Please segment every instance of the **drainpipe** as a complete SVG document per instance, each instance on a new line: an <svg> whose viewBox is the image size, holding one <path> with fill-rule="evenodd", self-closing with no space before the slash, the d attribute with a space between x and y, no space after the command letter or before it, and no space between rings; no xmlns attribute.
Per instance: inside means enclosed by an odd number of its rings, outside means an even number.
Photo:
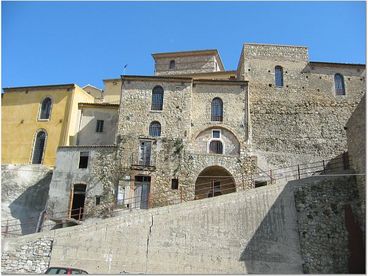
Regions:
<svg viewBox="0 0 368 276"><path fill-rule="evenodd" d="M43 224L44 218L45 213L46 215L46 208L42 211L41 212L38 219L37 225L35 231L36 229L35 233L37 232L41 232L41 228Z"/></svg>

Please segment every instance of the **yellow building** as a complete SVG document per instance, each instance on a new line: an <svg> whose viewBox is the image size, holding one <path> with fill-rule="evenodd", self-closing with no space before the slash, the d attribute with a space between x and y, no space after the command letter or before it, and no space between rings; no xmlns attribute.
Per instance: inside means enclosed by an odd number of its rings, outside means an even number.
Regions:
<svg viewBox="0 0 368 276"><path fill-rule="evenodd" d="M56 153L58 146L74 145L76 141L76 136L78 129L78 103L85 102L94 102L94 97L75 84L65 84L61 85L54 85L23 87L5 88L2 97L2 164L43 164L49 166L55 166Z"/></svg>

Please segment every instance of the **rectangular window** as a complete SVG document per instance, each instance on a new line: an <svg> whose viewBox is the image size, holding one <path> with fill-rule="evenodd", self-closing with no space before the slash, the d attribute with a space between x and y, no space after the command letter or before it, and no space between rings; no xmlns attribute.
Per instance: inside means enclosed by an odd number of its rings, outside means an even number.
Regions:
<svg viewBox="0 0 368 276"><path fill-rule="evenodd" d="M221 133L220 130L213 130L212 135L213 138L220 138Z"/></svg>
<svg viewBox="0 0 368 276"><path fill-rule="evenodd" d="M96 132L103 132L104 120L97 120L96 127Z"/></svg>
<svg viewBox="0 0 368 276"><path fill-rule="evenodd" d="M79 167L80 168L87 168L88 166L89 152L80 152Z"/></svg>
<svg viewBox="0 0 368 276"><path fill-rule="evenodd" d="M96 196L96 206L99 205L100 205L101 197L102 196Z"/></svg>
<svg viewBox="0 0 368 276"><path fill-rule="evenodd" d="M140 141L139 154L139 165L148 166L152 165L151 164L151 141Z"/></svg>
<svg viewBox="0 0 368 276"><path fill-rule="evenodd" d="M172 179L171 188L175 190L177 190L179 185L179 180L177 179Z"/></svg>
<svg viewBox="0 0 368 276"><path fill-rule="evenodd" d="M265 181L259 182L261 181L255 181L255 188L262 187L262 186L266 186L267 184L267 182Z"/></svg>

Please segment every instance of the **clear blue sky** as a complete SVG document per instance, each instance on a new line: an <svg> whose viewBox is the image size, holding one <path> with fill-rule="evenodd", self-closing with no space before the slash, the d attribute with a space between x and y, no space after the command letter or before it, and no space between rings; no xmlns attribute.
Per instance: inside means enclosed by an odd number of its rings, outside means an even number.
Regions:
<svg viewBox="0 0 368 276"><path fill-rule="evenodd" d="M248 42L309 46L310 61L346 62L351 63L365 63L365 34L365 2L360 2L2 2L2 87L73 83L83 86L89 83L103 89L102 79L117 78L122 74L124 65L128 64L126 74L153 75L153 60L150 53L188 50L219 49L226 70L236 69L243 43Z"/></svg>

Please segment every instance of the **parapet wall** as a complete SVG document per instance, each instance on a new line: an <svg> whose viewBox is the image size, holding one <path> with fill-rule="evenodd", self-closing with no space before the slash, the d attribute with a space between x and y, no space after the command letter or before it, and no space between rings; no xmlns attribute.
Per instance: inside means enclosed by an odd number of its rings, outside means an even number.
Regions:
<svg viewBox="0 0 368 276"><path fill-rule="evenodd" d="M50 266L70 266L80 268L94 274L145 273L154 274L177 273L182 274L215 273L239 274L249 273L298 274L309 271L315 273L329 273L348 272L347 243L348 235L344 221L343 204L354 204L354 177L329 177L321 176L290 182L285 185L276 184L247 191L160 208L127 212L120 217L106 219L83 225L25 236L15 239L5 240L5 254L10 255L31 241L38 239L53 240ZM3 273L11 273L20 272L21 266L15 265L10 268L3 268ZM331 262L331 257L335 253L339 255L338 262ZM329 254L321 259L318 254L326 254L326 247ZM328 209L336 202L336 209ZM299 195L294 198L295 190ZM329 221L324 221L327 215Z"/></svg>

